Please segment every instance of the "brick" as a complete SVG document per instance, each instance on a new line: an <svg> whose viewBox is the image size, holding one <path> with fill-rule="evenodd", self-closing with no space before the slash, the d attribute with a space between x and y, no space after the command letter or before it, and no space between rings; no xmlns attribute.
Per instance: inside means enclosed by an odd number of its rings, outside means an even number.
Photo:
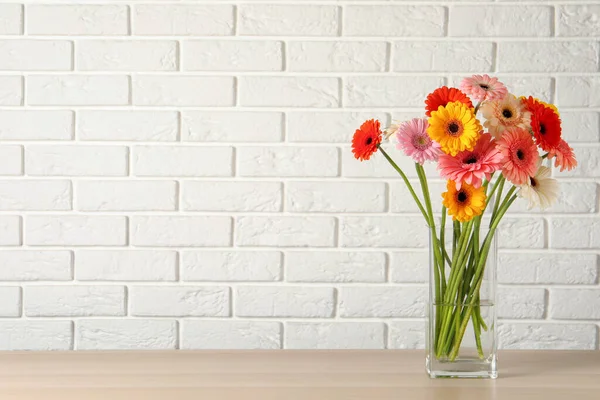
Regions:
<svg viewBox="0 0 600 400"><path fill-rule="evenodd" d="M182 251L181 256L181 280L186 281L237 281L241 282L256 281L280 281L282 274L282 253L274 251L262 251L258 252L250 251Z"/></svg>
<svg viewBox="0 0 600 400"><path fill-rule="evenodd" d="M428 71L443 72L489 72L493 70L493 58L494 44L486 42L416 42L404 41L394 43L392 67L394 71L424 72Z"/></svg>
<svg viewBox="0 0 600 400"><path fill-rule="evenodd" d="M81 145L32 145L27 148L25 156L25 170L28 175L37 176L127 176L128 164L128 149L124 146L103 146Z"/></svg>
<svg viewBox="0 0 600 400"><path fill-rule="evenodd" d="M516 37L524 37L551 36L552 32L551 27L553 23L552 7L536 6L517 6L513 5L507 6L502 5L478 6L477 7L456 5L450 8L449 29L449 36L470 37Z"/></svg>
<svg viewBox="0 0 600 400"><path fill-rule="evenodd" d="M157 350L176 349L177 339L177 322L165 320L145 320L141 319L129 320L103 319L105 320L80 320L76 322L76 336L77 350Z"/></svg>
<svg viewBox="0 0 600 400"><path fill-rule="evenodd" d="M5 320L0 322L0 349L14 351L30 351L71 350L73 346L73 330L71 321L46 321L24 320Z"/></svg>
<svg viewBox="0 0 600 400"><path fill-rule="evenodd" d="M429 5L419 6L392 6L374 5L354 6L345 7L344 18L344 35L351 36L379 36L402 37L420 36L425 37L431 36L435 37L444 36L446 13L445 7Z"/></svg>
<svg viewBox="0 0 600 400"><path fill-rule="evenodd" d="M283 71L283 42L277 41L228 41L207 40L203 41L182 41L182 69L186 71Z"/></svg>
<svg viewBox="0 0 600 400"><path fill-rule="evenodd" d="M391 202L390 206L393 213L419 213L420 211L404 181L390 183L390 194ZM434 181L430 179L428 183L433 212L441 212L442 202L443 199L441 194L447 191L446 182ZM413 188L418 195L421 200L422 198L422 189L418 180L413 179L410 181ZM409 172L404 169L405 174Z"/></svg>
<svg viewBox="0 0 600 400"><path fill-rule="evenodd" d="M0 112L0 118L2 121L2 126L0 126L0 139L5 140L70 140L73 138L74 124L74 113L70 111L65 111L19 110L4 110Z"/></svg>
<svg viewBox="0 0 600 400"><path fill-rule="evenodd" d="M290 71L314 71L318 72L322 71L351 72L382 72L386 70L387 58L387 43L383 42L327 42L323 41L313 42L307 41L297 42L293 41L288 43L288 59L287 66Z"/></svg>
<svg viewBox="0 0 600 400"><path fill-rule="evenodd" d="M0 69L7 71L68 71L72 69L72 42L55 40L51 41L47 40L0 40Z"/></svg>
<svg viewBox="0 0 600 400"><path fill-rule="evenodd" d="M555 168L554 175L557 177L570 177L593 178L600 177L600 156L598 147L587 145L588 146L578 145L572 145L578 163L577 167L571 171L558 172Z"/></svg>
<svg viewBox="0 0 600 400"><path fill-rule="evenodd" d="M227 36L233 34L234 20L235 11L233 5L183 5L171 4L167 5L151 4L147 5L135 5L132 12L134 21L132 30L135 35L168 35Z"/></svg>
<svg viewBox="0 0 600 400"><path fill-rule="evenodd" d="M0 280L5 281L68 281L72 279L72 256L70 251L62 250L53 251L19 250L3 250L0 254L0 265L4 266L0 271Z"/></svg>
<svg viewBox="0 0 600 400"><path fill-rule="evenodd" d="M23 102L23 78L19 76L0 76L0 106L20 106Z"/></svg>
<svg viewBox="0 0 600 400"><path fill-rule="evenodd" d="M182 217L178 216L136 216L131 218L130 236L132 245L137 246L231 246L232 227L231 218L227 217L197 216Z"/></svg>
<svg viewBox="0 0 600 400"><path fill-rule="evenodd" d="M307 112L287 112L287 140L291 142L311 142L342 143L346 144L351 142L353 134L365 120L372 119L376 119L380 121L382 127L387 126L389 121L389 114L378 112L328 112L311 111Z"/></svg>
<svg viewBox="0 0 600 400"><path fill-rule="evenodd" d="M518 76L507 76L500 74L493 74L509 88L511 93L513 93L517 96L532 96L547 102L554 103L553 92L554 92L553 85L553 78L549 77L529 76L522 77ZM462 78L463 77L459 79L457 77L457 86Z"/></svg>
<svg viewBox="0 0 600 400"><path fill-rule="evenodd" d="M426 345L426 321L396 321L389 324L389 332L388 334L390 342L389 348L394 349L424 349Z"/></svg>
<svg viewBox="0 0 600 400"><path fill-rule="evenodd" d="M293 349L384 349L385 345L384 341L385 327L383 323L318 323L296 322L287 322L285 329L285 340L286 348Z"/></svg>
<svg viewBox="0 0 600 400"><path fill-rule="evenodd" d="M522 248L537 249L545 247L545 233L546 229L544 220L540 218L516 218L504 217L501 222L497 231L498 243L501 248Z"/></svg>
<svg viewBox="0 0 600 400"><path fill-rule="evenodd" d="M238 175L246 177L332 177L338 175L338 149L333 147L271 147L267 146L255 147L245 146L237 148L238 166Z"/></svg>
<svg viewBox="0 0 600 400"><path fill-rule="evenodd" d="M72 189L70 181L62 180L10 180L0 181L0 210L13 210L17 211L34 210L71 210Z"/></svg>
<svg viewBox="0 0 600 400"><path fill-rule="evenodd" d="M93 316L125 316L125 286L29 286L24 289L24 314L29 317L70 317Z"/></svg>
<svg viewBox="0 0 600 400"><path fill-rule="evenodd" d="M543 319L545 315L546 289L530 289L520 288L500 287L497 294L498 299L497 304L497 314L499 318L514 319Z"/></svg>
<svg viewBox="0 0 600 400"><path fill-rule="evenodd" d="M174 146L135 146L133 149L133 174L137 176L182 176L186 177L229 176L233 175L233 167L232 162L233 152L231 147L196 147Z"/></svg>
<svg viewBox="0 0 600 400"><path fill-rule="evenodd" d="M535 349L546 350L553 349L576 350L592 350L596 349L596 343L597 329L596 325L590 324L560 324L538 323L501 323L498 328L499 347L502 349Z"/></svg>
<svg viewBox="0 0 600 400"><path fill-rule="evenodd" d="M333 252L295 251L286 253L286 280L290 282L340 282L379 283L386 281L386 254L378 252Z"/></svg>
<svg viewBox="0 0 600 400"><path fill-rule="evenodd" d="M223 112L207 111L183 111L182 116L182 141L214 142L282 142L284 124L283 119L283 113L275 112L253 112L227 111Z"/></svg>
<svg viewBox="0 0 600 400"><path fill-rule="evenodd" d="M0 246L20 246L22 243L22 226L21 217L12 215L0 215Z"/></svg>
<svg viewBox="0 0 600 400"><path fill-rule="evenodd" d="M559 76L556 82L558 98L557 105L560 107L600 107L600 93L597 89L600 85L600 77L592 76Z"/></svg>
<svg viewBox="0 0 600 400"><path fill-rule="evenodd" d="M313 77L275 76L271 77L255 76L244 76L239 79L239 100L241 106L270 107L305 107L336 108L340 106L339 79L334 77Z"/></svg>
<svg viewBox="0 0 600 400"><path fill-rule="evenodd" d="M568 138L568 142L600 142L600 113L594 112L567 112L561 112L562 130Z"/></svg>
<svg viewBox="0 0 600 400"><path fill-rule="evenodd" d="M177 317L191 316L202 317L225 317L230 316L230 291L229 287L205 286L174 286L170 287L148 286L131 287L130 302L131 314L135 316L154 316Z"/></svg>
<svg viewBox="0 0 600 400"><path fill-rule="evenodd" d="M93 105L97 106L112 105L129 105L129 80L128 76L104 75L87 75L83 76L71 75L34 75L27 77L27 100L29 105L79 105L84 106Z"/></svg>
<svg viewBox="0 0 600 400"><path fill-rule="evenodd" d="M239 5L238 32L242 35L257 35L262 36L275 35L298 36L337 36L339 31L339 7L326 5Z"/></svg>
<svg viewBox="0 0 600 400"><path fill-rule="evenodd" d="M148 106L235 106L235 78L223 76L216 77L172 76L147 76L136 76L133 81L133 104Z"/></svg>
<svg viewBox="0 0 600 400"><path fill-rule="evenodd" d="M246 216L237 218L235 233L235 243L239 246L256 246L260 247L265 246L288 247L333 247L335 244L335 236L336 222L334 218L330 217L293 217L289 216L281 217L257 217Z"/></svg>
<svg viewBox="0 0 600 400"><path fill-rule="evenodd" d="M182 209L197 211L216 211L277 212L282 210L282 185L278 182L225 181L221 182L215 181L183 181L181 187Z"/></svg>
<svg viewBox="0 0 600 400"><path fill-rule="evenodd" d="M127 244L127 218L120 216L97 216L75 215L29 215L25 225L25 240L27 245L34 246L121 246Z"/></svg>
<svg viewBox="0 0 600 400"><path fill-rule="evenodd" d="M444 79L436 77L368 76L350 76L345 79L344 92L344 105L351 107L423 107L423 103L425 98L424 94L430 92L434 89L444 84Z"/></svg>
<svg viewBox="0 0 600 400"><path fill-rule="evenodd" d="M76 64L78 69L84 71L176 71L178 66L177 53L177 41L152 41L94 40L92 41L78 41L76 48Z"/></svg>
<svg viewBox="0 0 600 400"><path fill-rule="evenodd" d="M187 320L183 322L181 349L281 349L281 324L276 322L232 321L202 321Z"/></svg>
<svg viewBox="0 0 600 400"><path fill-rule="evenodd" d="M600 318L600 293L600 289L566 289L552 288L550 294L550 316L554 319L566 319L570 320L583 319L599 320Z"/></svg>
<svg viewBox="0 0 600 400"><path fill-rule="evenodd" d="M371 182L331 182L303 181L301 182L289 182L286 186L287 209L293 212L382 212L387 210L387 188L385 183Z"/></svg>
<svg viewBox="0 0 600 400"><path fill-rule="evenodd" d="M2 286L0 289L0 317L21 317L21 288L16 286Z"/></svg>
<svg viewBox="0 0 600 400"><path fill-rule="evenodd" d="M82 281L176 281L177 253L173 251L135 250L78 250L75 255L75 273L77 280Z"/></svg>
<svg viewBox="0 0 600 400"><path fill-rule="evenodd" d="M128 10L126 6L116 5L59 5L55 4L49 5L35 4L28 5L26 15L27 33L34 35L127 35L129 30L128 25Z"/></svg>
<svg viewBox="0 0 600 400"><path fill-rule="evenodd" d="M551 219L550 248L563 249L600 249L600 237L596 233L600 231L600 219L594 218L574 218L576 217L562 218L555 217Z"/></svg>
<svg viewBox="0 0 600 400"><path fill-rule="evenodd" d="M342 217L340 223L340 241L342 247L426 247L429 241L427 228L425 222L422 217L384 217L374 216L372 217Z"/></svg>
<svg viewBox="0 0 600 400"><path fill-rule="evenodd" d="M556 8L558 22L557 31L557 36L572 36L576 37L587 36L600 36L600 5L562 5Z"/></svg>
<svg viewBox="0 0 600 400"><path fill-rule="evenodd" d="M311 318L332 318L334 310L334 289L327 287L312 287L290 286L281 287L265 286L243 286L237 288L235 310L235 315L242 317L288 317Z"/></svg>
<svg viewBox="0 0 600 400"><path fill-rule="evenodd" d="M22 34L23 28L23 6L20 4L0 4L0 34L5 35L18 35Z"/></svg>
<svg viewBox="0 0 600 400"><path fill-rule="evenodd" d="M428 291L426 287L346 287L340 290L339 301L339 315L344 318L351 317L424 317L428 298Z"/></svg>
<svg viewBox="0 0 600 400"><path fill-rule="evenodd" d="M498 44L498 70L504 72L597 72L599 67L599 46L597 42L589 42L581 41L571 42L567 41L543 42L535 41L537 42L502 42ZM547 56L552 54L562 54L566 57L560 59ZM529 62L533 59L540 60L544 60L544 62L534 63Z"/></svg>
<svg viewBox="0 0 600 400"><path fill-rule="evenodd" d="M177 195L176 181L132 181L128 180L120 181L95 181L82 181L76 182L77 204L77 209L87 211L176 211Z"/></svg>
<svg viewBox="0 0 600 400"><path fill-rule="evenodd" d="M174 111L140 111L136 110L118 111L89 111L85 110L78 113L77 136L80 140L107 141L144 141L171 142L177 140L179 128L178 113Z"/></svg>
<svg viewBox="0 0 600 400"><path fill-rule="evenodd" d="M532 253L504 253L500 252L497 273L499 283L525 284L596 284L598 279L598 256L594 254L586 254Z"/></svg>
<svg viewBox="0 0 600 400"><path fill-rule="evenodd" d="M569 213L594 213L597 209L597 184L594 182L572 182L560 181L560 190L558 200L549 210L558 213L562 212ZM511 213L522 212L532 213L545 211L538 208L528 210L528 202L520 199L511 205Z"/></svg>
<svg viewBox="0 0 600 400"><path fill-rule="evenodd" d="M9 175L7 176L22 175L23 173L23 150L21 146L11 145L4 145L0 147L0 159L3 161L0 164L0 175Z"/></svg>
<svg viewBox="0 0 600 400"><path fill-rule="evenodd" d="M391 253L390 262L390 277L393 282L406 283L427 283L429 278L430 256L428 251L404 251L402 252L395 252Z"/></svg>

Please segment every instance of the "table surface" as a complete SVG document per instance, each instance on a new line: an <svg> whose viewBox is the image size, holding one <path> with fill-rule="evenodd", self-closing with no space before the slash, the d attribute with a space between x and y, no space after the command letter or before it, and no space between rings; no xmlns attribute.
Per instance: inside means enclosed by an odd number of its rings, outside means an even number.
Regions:
<svg viewBox="0 0 600 400"><path fill-rule="evenodd" d="M201 399L236 400L256 399L265 400L351 399L380 400L490 399L531 400L543 399L600 400L600 351L505 351L499 353L499 378L495 380L449 379L430 380L424 370L424 351L161 351L127 352L20 352L0 353L0 399L123 400L142 399L197 400Z"/></svg>

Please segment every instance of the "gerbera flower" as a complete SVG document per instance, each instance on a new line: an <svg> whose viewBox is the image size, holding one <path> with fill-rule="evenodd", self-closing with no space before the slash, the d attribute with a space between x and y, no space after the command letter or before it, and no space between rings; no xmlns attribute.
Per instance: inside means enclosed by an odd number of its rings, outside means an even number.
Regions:
<svg viewBox="0 0 600 400"><path fill-rule="evenodd" d="M508 129L497 142L497 148L503 154L502 167L502 172L506 179L516 185L521 185L526 183L530 176L534 175L537 169L537 164L539 157L536 147L528 131L521 129Z"/></svg>
<svg viewBox="0 0 600 400"><path fill-rule="evenodd" d="M539 207L542 209L550 208L557 200L559 192L559 187L558 182L554 179L550 178L551 172L550 168L540 165L535 175L528 180L525 184L520 185L519 196L529 201L528 208Z"/></svg>
<svg viewBox="0 0 600 400"><path fill-rule="evenodd" d="M559 145L561 138L561 121L556 111L548 105L537 100L530 96L528 99L523 100L524 105L531 113L531 126L537 145L545 151L549 151L553 148Z"/></svg>
<svg viewBox="0 0 600 400"><path fill-rule="evenodd" d="M460 151L473 149L482 129L471 108L465 104L457 101L444 106L440 106L437 111L433 111L429 120L429 125L427 132L431 138L440 144L442 151L448 154L455 155Z"/></svg>
<svg viewBox="0 0 600 400"><path fill-rule="evenodd" d="M397 148L402 150L408 156L412 157L414 161L422 165L427 160L436 161L441 152L439 144L431 140L427 133L428 124L427 119L414 118L401 124L398 129L396 134L397 144Z"/></svg>
<svg viewBox="0 0 600 400"><path fill-rule="evenodd" d="M554 167L560 168L561 172L565 170L571 170L575 168L578 164L573 150L564 140L560 140L559 145L549 150L548 159L556 158L555 159Z"/></svg>
<svg viewBox="0 0 600 400"><path fill-rule="evenodd" d="M471 96L475 100L479 101L490 100L498 100L503 98L507 93L507 89L497 78L486 75L473 75L472 77L464 78L460 85L460 89L465 93Z"/></svg>
<svg viewBox="0 0 600 400"><path fill-rule="evenodd" d="M459 101L465 104L470 108L473 108L472 102L466 95L466 94L455 88L449 88L444 86L435 90L427 96L427 98L425 102L426 106L426 115L430 116L432 111L438 110L439 106L445 106L449 103Z"/></svg>
<svg viewBox="0 0 600 400"><path fill-rule="evenodd" d="M443 205L447 208L449 215L452 215L454 220L465 222L470 220L474 217L482 214L486 204L485 187L476 188L471 185L463 184L460 189L457 189L454 181L449 180L447 183L447 192L442 193L443 201Z"/></svg>
<svg viewBox="0 0 600 400"><path fill-rule="evenodd" d="M524 103L525 103L527 107L527 103L531 103L536 102L541 104L548 108L552 109L560 118L560 114L557 107L551 103L547 103L537 98L530 96L527 98L524 96L520 96L519 99Z"/></svg>
<svg viewBox="0 0 600 400"><path fill-rule="evenodd" d="M497 140L505 130L509 128L514 128L529 129L531 122L531 113L525 109L523 103L512 94L507 94L502 100L488 101L484 102L481 107L482 114L486 120L484 125Z"/></svg>
<svg viewBox="0 0 600 400"><path fill-rule="evenodd" d="M456 190L460 189L463 183L469 184L477 188L481 187L483 179L490 179L492 173L500 169L502 165L502 155L496 147L491 135L482 133L474 149L460 152L454 157L444 154L439 157L438 168L442 177L452 180L456 183Z"/></svg>
<svg viewBox="0 0 600 400"><path fill-rule="evenodd" d="M381 142L380 122L372 119L366 121L355 131L352 142L352 151L355 157L361 161L370 159L371 155L377 151L378 146Z"/></svg>

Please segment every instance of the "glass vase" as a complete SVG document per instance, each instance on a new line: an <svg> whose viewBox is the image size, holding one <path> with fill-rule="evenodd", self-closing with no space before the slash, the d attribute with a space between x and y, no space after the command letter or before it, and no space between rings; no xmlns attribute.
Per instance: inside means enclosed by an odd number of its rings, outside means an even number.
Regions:
<svg viewBox="0 0 600 400"><path fill-rule="evenodd" d="M495 300L496 292L497 237L495 229L489 229L489 222L481 218L467 223L448 222L448 226L442 231L430 230L430 275L428 312L427 353L426 367L431 378L497 378L497 341Z"/></svg>

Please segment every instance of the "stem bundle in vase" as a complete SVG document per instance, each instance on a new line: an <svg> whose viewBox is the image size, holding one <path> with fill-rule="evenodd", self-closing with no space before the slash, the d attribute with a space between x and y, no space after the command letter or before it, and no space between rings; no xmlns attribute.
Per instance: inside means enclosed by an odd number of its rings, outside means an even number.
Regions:
<svg viewBox="0 0 600 400"><path fill-rule="evenodd" d="M486 357L480 336L490 328L482 316L483 298L482 287L489 255L500 221L519 196L528 201L530 207L549 208L556 200L559 192L557 180L551 178L551 164L562 171L574 169L577 164L573 150L562 138L560 115L556 107L533 97L518 97L508 92L505 86L494 77L476 75L464 79L459 88L440 87L429 94L425 102L425 118L416 118L381 129L378 121L368 120L355 132L351 149L358 160L368 160L378 150L402 178L430 230L432 270L433 315L432 352L438 360L455 361L459 356L467 327L471 325L478 355L482 359ZM415 190L405 173L382 146L382 142L389 139L395 141L397 149L413 159L421 190ZM440 176L447 181L446 190L442 195L442 210L434 210L427 177L423 165L428 162L436 163Z"/></svg>

